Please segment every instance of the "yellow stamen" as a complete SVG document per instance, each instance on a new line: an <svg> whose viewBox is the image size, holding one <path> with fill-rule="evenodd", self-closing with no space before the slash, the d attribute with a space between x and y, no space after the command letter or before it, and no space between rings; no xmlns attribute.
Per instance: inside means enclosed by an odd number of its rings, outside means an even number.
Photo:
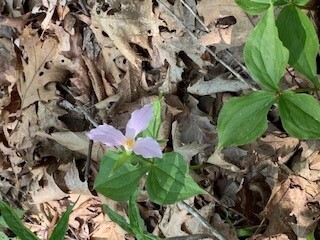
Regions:
<svg viewBox="0 0 320 240"><path fill-rule="evenodd" d="M126 144L127 149L128 148L132 148L134 143L133 140L127 139Z"/></svg>

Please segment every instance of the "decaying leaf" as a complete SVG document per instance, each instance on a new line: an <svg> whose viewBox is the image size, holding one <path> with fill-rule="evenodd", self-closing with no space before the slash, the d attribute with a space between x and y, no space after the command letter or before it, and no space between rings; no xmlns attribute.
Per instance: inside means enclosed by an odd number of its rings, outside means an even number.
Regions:
<svg viewBox="0 0 320 240"><path fill-rule="evenodd" d="M76 132L67 131L69 132L57 132L50 134L49 134L42 132L38 132L37 135L43 137L57 141L60 144L68 148L73 151L77 152L81 154L86 155L88 154L89 142L89 140L86 135L82 132L74 133ZM92 151L92 158L94 161L98 161L106 151L105 146L102 145L98 143L94 143L94 145Z"/></svg>
<svg viewBox="0 0 320 240"><path fill-rule="evenodd" d="M287 180L282 183L279 188L275 188L264 211L265 217L269 220L269 224L265 233L263 234L268 235L278 234L282 233L287 235L290 239L294 239L296 235L299 238L306 238L311 232L314 229L315 225L318 221L320 210L316 205L320 203L318 197L320 189L318 184L308 181L303 178L296 176L290 176Z"/></svg>
<svg viewBox="0 0 320 240"><path fill-rule="evenodd" d="M187 89L189 93L194 94L201 96L210 95L221 92L237 92L241 90L249 89L250 87L245 83L238 80L234 80L226 79L226 75L225 74L221 75L220 75L213 79L208 81L205 81L202 79L198 81L194 84L188 87L188 89Z"/></svg>
<svg viewBox="0 0 320 240"><path fill-rule="evenodd" d="M58 99L55 90L55 82L64 82L68 74L66 70L56 67L52 62L56 55L58 42L53 38L47 38L42 42L35 34L35 32L27 28L21 37L22 42L27 55L27 59L22 59L24 72L24 78L19 78L18 86L19 94L22 100L22 104L21 108L25 108L35 102L40 101L48 102L49 100Z"/></svg>

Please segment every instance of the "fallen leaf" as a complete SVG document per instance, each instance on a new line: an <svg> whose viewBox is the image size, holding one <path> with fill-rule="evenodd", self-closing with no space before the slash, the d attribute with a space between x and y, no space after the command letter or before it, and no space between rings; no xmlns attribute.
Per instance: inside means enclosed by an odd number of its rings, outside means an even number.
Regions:
<svg viewBox="0 0 320 240"><path fill-rule="evenodd" d="M58 82L63 82L66 80L68 73L66 70L56 67L52 62L56 56L58 43L54 38L46 38L43 42L36 36L36 32L26 27L20 38L25 50L28 55L27 59L22 59L24 74L24 78L19 78L18 87L19 94L22 100L21 109L25 108L38 101L48 102L49 100L58 99L55 86L50 84Z"/></svg>

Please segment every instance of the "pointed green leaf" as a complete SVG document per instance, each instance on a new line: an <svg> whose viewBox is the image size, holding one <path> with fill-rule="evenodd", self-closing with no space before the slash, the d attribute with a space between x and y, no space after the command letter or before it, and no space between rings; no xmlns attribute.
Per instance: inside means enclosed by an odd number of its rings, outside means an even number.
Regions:
<svg viewBox="0 0 320 240"><path fill-rule="evenodd" d="M144 222L140 215L140 213L136 200L139 194L140 194L140 190L138 187L135 192L130 196L129 203L128 212L129 214L130 224L134 233L137 237L139 235L143 236L144 234L144 226L145 228Z"/></svg>
<svg viewBox="0 0 320 240"><path fill-rule="evenodd" d="M39 240L39 238L27 228L24 226L22 222L17 215L6 203L1 200L0 201L0 206L1 214L9 227L9 229L13 232L20 238L23 240Z"/></svg>
<svg viewBox="0 0 320 240"><path fill-rule="evenodd" d="M129 199L130 195L134 192L138 185L140 179L147 171L149 167L140 165L134 166L129 163L125 163L118 168L117 171L111 174L112 170L113 169L120 154L110 151L108 151L103 157L101 161L100 166L99 172L94 184L94 188L99 192L108 197L116 201L125 201Z"/></svg>
<svg viewBox="0 0 320 240"><path fill-rule="evenodd" d="M20 220L22 218L25 212L24 210L18 209L12 209L12 211L14 211ZM5 221L3 217L3 216L0 215L0 227L7 228L9 228L8 224Z"/></svg>
<svg viewBox="0 0 320 240"><path fill-rule="evenodd" d="M252 33L249 37L245 46L244 51L244 57L246 65L249 71L252 75L255 80L265 87L270 90L277 91L279 90L278 83L280 79L284 73L288 60L289 54L287 49L283 45L278 36L278 32L275 23L274 14L274 10L273 6L270 6L266 13L259 23L254 29Z"/></svg>
<svg viewBox="0 0 320 240"><path fill-rule="evenodd" d="M312 81L315 86L320 87L320 83L318 82L317 77L316 57L319 51L319 47L318 38L314 27L310 20L300 9L293 5L290 5L283 8L280 12L277 21L276 20L279 33L279 36L285 47L289 50L290 54L289 59L289 64Z"/></svg>
<svg viewBox="0 0 320 240"><path fill-rule="evenodd" d="M61 240L65 239L65 235L68 228L69 217L75 204L68 206L67 210L63 213L61 217L58 221L55 228L54 229L49 239L50 240Z"/></svg>
<svg viewBox="0 0 320 240"><path fill-rule="evenodd" d="M294 0L293 2L294 4L299 6L303 6L307 4L309 0Z"/></svg>
<svg viewBox="0 0 320 240"><path fill-rule="evenodd" d="M127 232L133 234L132 228L131 228L130 224L126 222L125 218L122 216L105 204L103 204L103 207L104 211L112 221L116 223L123 229Z"/></svg>
<svg viewBox="0 0 320 240"><path fill-rule="evenodd" d="M239 7L240 7L246 12L250 14L259 14L267 10L270 6L269 0L235 0L235 1Z"/></svg>
<svg viewBox="0 0 320 240"><path fill-rule="evenodd" d="M264 91L255 91L257 92L252 92L242 97L233 98L225 104L220 112L218 119L217 127L219 139L217 149L227 146L236 146L248 143L254 140L263 134L267 128L267 115L270 108L276 100L276 93Z"/></svg>
<svg viewBox="0 0 320 240"><path fill-rule="evenodd" d="M119 168L120 167L125 163L127 162L128 164L130 157L131 156L128 156L126 152L122 152L124 153L119 154L115 164L110 174L111 175L113 175Z"/></svg>
<svg viewBox="0 0 320 240"><path fill-rule="evenodd" d="M311 96L307 94L298 94L291 91L288 91L281 94L279 98L279 108L281 120L284 128L289 134L300 139L316 139L320 138L320 107L317 101Z"/></svg>
<svg viewBox="0 0 320 240"><path fill-rule="evenodd" d="M189 167L180 154L173 152L169 153L165 153L162 159L156 159L154 164L149 172L146 183L147 191L149 195L150 199L159 204L164 205L171 204L193 196L197 194L203 194L206 192L200 188L193 180L188 174L189 170Z"/></svg>

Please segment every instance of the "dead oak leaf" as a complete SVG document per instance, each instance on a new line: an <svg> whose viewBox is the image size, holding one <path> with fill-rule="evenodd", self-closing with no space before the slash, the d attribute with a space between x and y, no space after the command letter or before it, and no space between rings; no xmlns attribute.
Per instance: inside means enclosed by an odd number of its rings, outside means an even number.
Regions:
<svg viewBox="0 0 320 240"><path fill-rule="evenodd" d="M50 85L50 83L61 82L65 82L69 71L56 67L52 62L57 54L58 42L53 38L48 38L43 41L40 41L39 37L33 34L30 30L26 29L20 38L25 50L28 55L26 59L22 59L24 78L20 78L18 84L18 91L22 100L21 109L25 108L38 101L48 102L50 100L57 99L56 90L55 85Z"/></svg>
<svg viewBox="0 0 320 240"><path fill-rule="evenodd" d="M320 189L316 183L310 182L301 177L295 176L291 176L279 186L274 189L269 201L264 211L266 218L269 219L269 224L265 233L265 235L270 235L282 233L286 234L290 239L294 239L297 235L298 238L306 238L314 228L318 221L320 210L312 205L320 203L317 199Z"/></svg>

